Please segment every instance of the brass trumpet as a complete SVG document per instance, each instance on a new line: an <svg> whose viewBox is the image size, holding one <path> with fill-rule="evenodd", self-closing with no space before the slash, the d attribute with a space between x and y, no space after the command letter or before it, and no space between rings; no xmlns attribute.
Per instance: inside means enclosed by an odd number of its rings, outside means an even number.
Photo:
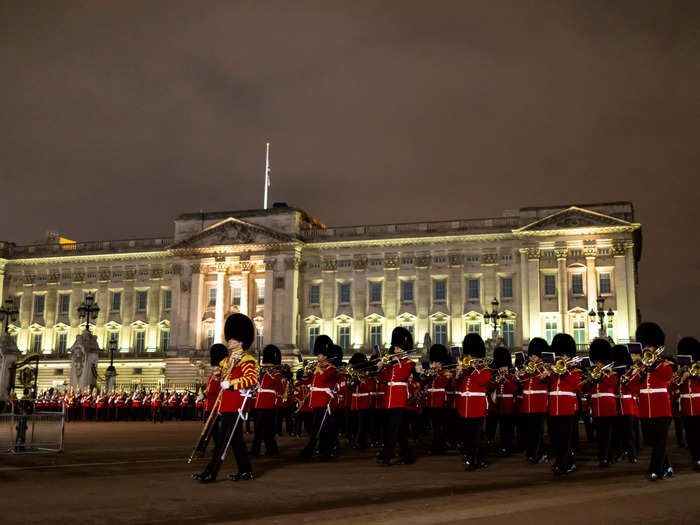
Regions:
<svg viewBox="0 0 700 525"><path fill-rule="evenodd" d="M576 356L572 358L557 358L554 362L550 367L551 371L559 375L565 374L568 370L570 366L576 364L581 361L581 357Z"/></svg>
<svg viewBox="0 0 700 525"><path fill-rule="evenodd" d="M655 350L645 349L642 354L641 361L644 366L649 367L653 365L661 354L664 352L665 348L662 346Z"/></svg>
<svg viewBox="0 0 700 525"><path fill-rule="evenodd" d="M607 376L609 371L613 366L614 363L610 363L601 367L599 366L595 366L590 370L588 374L590 379L596 381L600 379L605 375Z"/></svg>

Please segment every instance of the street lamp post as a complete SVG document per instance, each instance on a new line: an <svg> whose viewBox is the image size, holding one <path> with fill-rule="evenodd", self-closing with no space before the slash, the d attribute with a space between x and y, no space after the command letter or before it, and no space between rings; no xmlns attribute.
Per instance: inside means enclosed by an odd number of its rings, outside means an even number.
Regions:
<svg viewBox="0 0 700 525"><path fill-rule="evenodd" d="M495 340L499 338L499 331L498 329L499 323L503 321L506 317L506 312L499 312L498 309L500 302L495 298L491 301L492 311L490 312L484 312L484 319L487 325L492 323L493 327L492 338Z"/></svg>
<svg viewBox="0 0 700 525"><path fill-rule="evenodd" d="M597 299L597 310L591 309L588 314L592 324L593 323L598 322L599 325L598 338L607 338L606 317L608 322L613 320L615 313L610 309L606 312L604 308L605 298L600 295Z"/></svg>
<svg viewBox="0 0 700 525"><path fill-rule="evenodd" d="M13 299L9 298L5 301L5 306L0 308L0 319L3 323L3 329L2 334L9 334L9 323L12 322L14 323L17 319L19 311L15 305Z"/></svg>
<svg viewBox="0 0 700 525"><path fill-rule="evenodd" d="M86 293L85 299L83 303L78 309L79 315L81 319L84 318L86 319L86 331L90 334L90 321L96 319L98 314L100 310L99 306L95 303L95 299L94 294L90 293Z"/></svg>
<svg viewBox="0 0 700 525"><path fill-rule="evenodd" d="M105 388L106 392L114 392L116 385L116 379L117 373L113 363L114 352L117 350L117 340L110 340L108 344L108 348L110 352L110 363L109 367L105 370Z"/></svg>

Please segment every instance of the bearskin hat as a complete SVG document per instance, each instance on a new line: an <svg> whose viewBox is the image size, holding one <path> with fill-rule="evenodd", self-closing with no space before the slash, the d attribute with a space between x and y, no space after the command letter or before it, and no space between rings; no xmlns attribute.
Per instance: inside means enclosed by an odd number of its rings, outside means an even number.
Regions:
<svg viewBox="0 0 700 525"><path fill-rule="evenodd" d="M591 363L600 362L604 364L609 364L612 360L612 353L611 346L608 340L599 338L592 341L589 350L589 356Z"/></svg>
<svg viewBox="0 0 700 525"><path fill-rule="evenodd" d="M297 381L301 381L303 378L304 374L304 370L305 369L301 368L296 371L295 376Z"/></svg>
<svg viewBox="0 0 700 525"><path fill-rule="evenodd" d="M413 348L413 338L410 332L405 328L400 326L395 328L392 332L391 342L391 346L399 348L405 352L410 352Z"/></svg>
<svg viewBox="0 0 700 525"><path fill-rule="evenodd" d="M225 345L218 343L212 345L210 349L210 362L211 366L219 366L220 362L225 359L228 355L228 351Z"/></svg>
<svg viewBox="0 0 700 525"><path fill-rule="evenodd" d="M665 339L665 334L658 324L651 322L645 322L640 324L637 328L635 337L638 342L642 344L643 347L651 347L658 348L664 345Z"/></svg>
<svg viewBox="0 0 700 525"><path fill-rule="evenodd" d="M632 359L630 354L626 346L618 344L612 347L611 353L613 361L615 366L632 366Z"/></svg>
<svg viewBox="0 0 700 525"><path fill-rule="evenodd" d="M262 364L281 365L281 353L278 347L269 343L263 350L262 355Z"/></svg>
<svg viewBox="0 0 700 525"><path fill-rule="evenodd" d="M355 352L351 357L348 363L354 367L355 367L362 364L368 362L367 357L364 353L360 352Z"/></svg>
<svg viewBox="0 0 700 525"><path fill-rule="evenodd" d="M463 355L470 355L476 358L484 358L486 353L485 343L479 334L473 333L469 333L464 338L462 347Z"/></svg>
<svg viewBox="0 0 700 525"><path fill-rule="evenodd" d="M696 339L692 337L684 337L678 342L677 349L677 355L690 355L693 362L700 361L700 342Z"/></svg>
<svg viewBox="0 0 700 525"><path fill-rule="evenodd" d="M508 349L504 347L500 346L495 348L493 354L492 368L497 369L502 367L506 367L510 368L512 365L511 355Z"/></svg>
<svg viewBox="0 0 700 525"><path fill-rule="evenodd" d="M564 333L557 333L554 337L550 346L552 351L555 352L556 357L564 357L573 358L576 354L576 345L575 341L571 335Z"/></svg>
<svg viewBox="0 0 700 525"><path fill-rule="evenodd" d="M543 354L541 353L549 351L549 346L545 340L539 337L535 337L530 340L528 346L528 350L527 355L530 356L534 355L539 357Z"/></svg>
<svg viewBox="0 0 700 525"><path fill-rule="evenodd" d="M329 358L330 358L332 354L331 352L333 345L333 343L330 337L324 334L317 337L314 343L313 353L316 355L322 354Z"/></svg>
<svg viewBox="0 0 700 525"><path fill-rule="evenodd" d="M331 356L329 356L329 360L334 366L338 367L342 365L343 355L343 351L341 346L333 344L331 350Z"/></svg>
<svg viewBox="0 0 700 525"><path fill-rule="evenodd" d="M253 323L247 316L239 313L234 313L226 319L224 330L226 342L232 339L241 342L243 349L248 350L253 342L255 332Z"/></svg>
<svg viewBox="0 0 700 525"><path fill-rule="evenodd" d="M430 347L429 353L429 358L431 362L436 362L445 363L448 359L448 353L447 349L444 345L440 344L435 344Z"/></svg>

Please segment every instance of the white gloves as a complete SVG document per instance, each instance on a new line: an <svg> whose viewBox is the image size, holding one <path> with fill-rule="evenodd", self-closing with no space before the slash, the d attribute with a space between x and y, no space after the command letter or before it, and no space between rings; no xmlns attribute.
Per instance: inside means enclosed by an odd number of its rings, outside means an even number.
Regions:
<svg viewBox="0 0 700 525"><path fill-rule="evenodd" d="M222 381L221 384L221 388L224 389L229 389L230 385L230 382L228 381Z"/></svg>

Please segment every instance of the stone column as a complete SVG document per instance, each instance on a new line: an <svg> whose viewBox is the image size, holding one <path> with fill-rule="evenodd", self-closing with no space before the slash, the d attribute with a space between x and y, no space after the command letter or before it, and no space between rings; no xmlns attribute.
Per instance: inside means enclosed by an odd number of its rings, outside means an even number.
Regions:
<svg viewBox="0 0 700 525"><path fill-rule="evenodd" d="M280 324L275 321L275 311L279 308L285 307L277 304L274 292L274 278L279 274L279 266L276 265L273 271L265 271L262 277L258 276L254 278L255 284L255 306L251 308L251 312L255 312L255 316L262 314L264 328L263 341L271 342L276 340L279 341ZM262 310L258 309L257 295L260 286L264 286L264 304ZM277 313L282 314L282 312Z"/></svg>
<svg viewBox="0 0 700 525"><path fill-rule="evenodd" d="M637 292L635 271L634 256L633 250L634 248L634 241L629 241L624 244L625 253L626 281L627 297L628 305L627 309L628 317L628 329L630 338L634 337L637 327L637 315L636 296Z"/></svg>
<svg viewBox="0 0 700 525"><path fill-rule="evenodd" d="M414 338L416 345L423 342L426 333L430 333L430 313L431 297L430 293L431 289L431 283L430 268L432 259L430 253L416 255L415 259L417 276L416 279L417 283L416 306L416 322Z"/></svg>
<svg viewBox="0 0 700 525"><path fill-rule="evenodd" d="M588 311L597 310L597 288L596 259L597 249L594 243L588 243L584 248L584 253L586 260L586 285L587 307ZM585 323L588 340L592 340L597 337L597 330L594 323L590 323L588 318Z"/></svg>
<svg viewBox="0 0 700 525"><path fill-rule="evenodd" d="M106 339L104 326L109 316L110 307L109 298L110 300L108 286L111 275L110 269L99 269L99 275L98 288L95 300L100 308L100 311L95 322L95 334L98 340L102 342L102 347L106 346Z"/></svg>
<svg viewBox="0 0 700 525"><path fill-rule="evenodd" d="M451 321L451 340L453 345L461 345L465 334L464 308L465 300L465 293L464 262L462 254L449 254L449 261L450 267L448 281L448 308Z"/></svg>
<svg viewBox="0 0 700 525"><path fill-rule="evenodd" d="M250 261L240 261L241 271L241 290L240 309L240 313L245 315L249 315L249 304L250 300L249 293L249 287L250 271L251 265Z"/></svg>
<svg viewBox="0 0 700 525"><path fill-rule="evenodd" d="M400 263L399 256L395 254L385 255L384 269L385 293L383 299L383 308L385 316L385 320L382 337L387 346L391 339L391 333L396 325L396 321L400 306L400 293L398 279L398 271ZM414 283L414 293L416 292Z"/></svg>
<svg viewBox="0 0 700 525"><path fill-rule="evenodd" d="M227 264L222 260L216 262L216 274L217 278L216 283L216 296L215 313L214 336L214 343L222 343L224 339L223 329L224 315L224 280L227 269Z"/></svg>
<svg viewBox="0 0 700 525"><path fill-rule="evenodd" d="M321 301L320 308L322 319L321 330L321 334L327 334L334 340L333 327L333 320L335 316L336 308L336 293L337 286L336 282L337 260L335 257L327 257L322 260L322 272Z"/></svg>
<svg viewBox="0 0 700 525"><path fill-rule="evenodd" d="M146 351L156 351L159 345L160 326L159 328L161 309L161 294L162 268L151 268L150 273L150 283L149 298L147 304L147 312L146 319L148 324L146 344Z"/></svg>
<svg viewBox="0 0 700 525"><path fill-rule="evenodd" d="M69 338L67 342L71 347L80 332L79 326L81 321L79 317L78 308L83 300L83 292L82 287L84 275L81 270L72 269L71 286L71 291L70 308L68 317L71 328ZM123 300L126 301L126 288L127 284L125 281L125 292Z"/></svg>
<svg viewBox="0 0 700 525"><path fill-rule="evenodd" d="M529 338L541 337L540 314L541 309L540 299L540 272L539 268L540 252L539 248L527 248L528 266L528 292L529 306L528 310L529 314L530 329Z"/></svg>
<svg viewBox="0 0 700 525"><path fill-rule="evenodd" d="M31 342L29 327L32 321L33 295L35 276L34 274L25 274L24 279L23 292L20 299L18 323L21 328L18 340L18 346L25 349L29 353Z"/></svg>
<svg viewBox="0 0 700 525"><path fill-rule="evenodd" d="M296 348L299 311L299 273L301 266L301 260L300 253L296 252L285 257L283 280L284 286L275 290L274 297L278 330L277 337L278 345L284 355L291 355ZM266 296L267 294L267 286L275 286L274 280L268 284L266 281ZM266 313L270 311L266 305Z"/></svg>
<svg viewBox="0 0 700 525"><path fill-rule="evenodd" d="M567 260L568 251L566 247L560 247L555 249L555 253L557 260L557 282L558 291L557 295L560 320L559 331L565 333L569 333L568 324L568 279L566 262Z"/></svg>
<svg viewBox="0 0 700 525"><path fill-rule="evenodd" d="M491 311L491 301L498 296L497 277L496 269L498 256L494 253L486 253L481 256L482 264L482 268L483 288L484 292L481 298L481 304L482 312ZM483 335L484 340L493 336L493 325L488 324Z"/></svg>
<svg viewBox="0 0 700 525"><path fill-rule="evenodd" d="M54 328L57 318L57 304L58 300L57 287L60 280L60 273L51 271L49 275L47 286L48 289L47 294L44 314L45 324L45 331L43 344L44 348L44 353L50 354L54 343Z"/></svg>
<svg viewBox="0 0 700 525"><path fill-rule="evenodd" d="M522 309L520 325L521 341L525 341L530 339L529 301L528 288L528 271L527 248L519 248L520 260L520 278L521 300L521 309Z"/></svg>
<svg viewBox="0 0 700 525"><path fill-rule="evenodd" d="M201 263L197 262L190 265L190 269L191 283L189 319L189 344L194 349L199 349L201 344L202 316L202 297L203 280L204 276L201 272Z"/></svg>
<svg viewBox="0 0 700 525"><path fill-rule="evenodd" d="M3 259L0 259L0 304L4 305L4 299L5 301L4 293L5 273L5 269L7 260Z"/></svg>
<svg viewBox="0 0 700 525"><path fill-rule="evenodd" d="M186 333L186 328L187 322L184 313L188 310L184 303L186 293L182 288L183 283L182 278L182 266L178 262L172 265L171 292L171 303L170 320L171 324L170 335L170 348L176 349L182 346L183 335Z"/></svg>
<svg viewBox="0 0 700 525"><path fill-rule="evenodd" d="M265 286L265 300L263 320L263 345L272 341L273 329L273 290L274 276L277 266L277 258L265 256L265 268L264 278ZM249 309L251 314L256 310L254 305ZM244 282L247 276L244 274Z"/></svg>
<svg viewBox="0 0 700 525"><path fill-rule="evenodd" d="M629 333L628 298L627 280L626 273L625 248L623 243L616 243L613 248L614 266L614 279L616 307L617 311L614 317L615 331L616 339L629 339L630 335Z"/></svg>
<svg viewBox="0 0 700 525"><path fill-rule="evenodd" d="M365 328L365 318L367 314L368 296L368 284L366 272L368 261L366 257L360 257L353 260L353 271L352 302L353 321L351 331L351 343L353 346L357 345L364 346Z"/></svg>

